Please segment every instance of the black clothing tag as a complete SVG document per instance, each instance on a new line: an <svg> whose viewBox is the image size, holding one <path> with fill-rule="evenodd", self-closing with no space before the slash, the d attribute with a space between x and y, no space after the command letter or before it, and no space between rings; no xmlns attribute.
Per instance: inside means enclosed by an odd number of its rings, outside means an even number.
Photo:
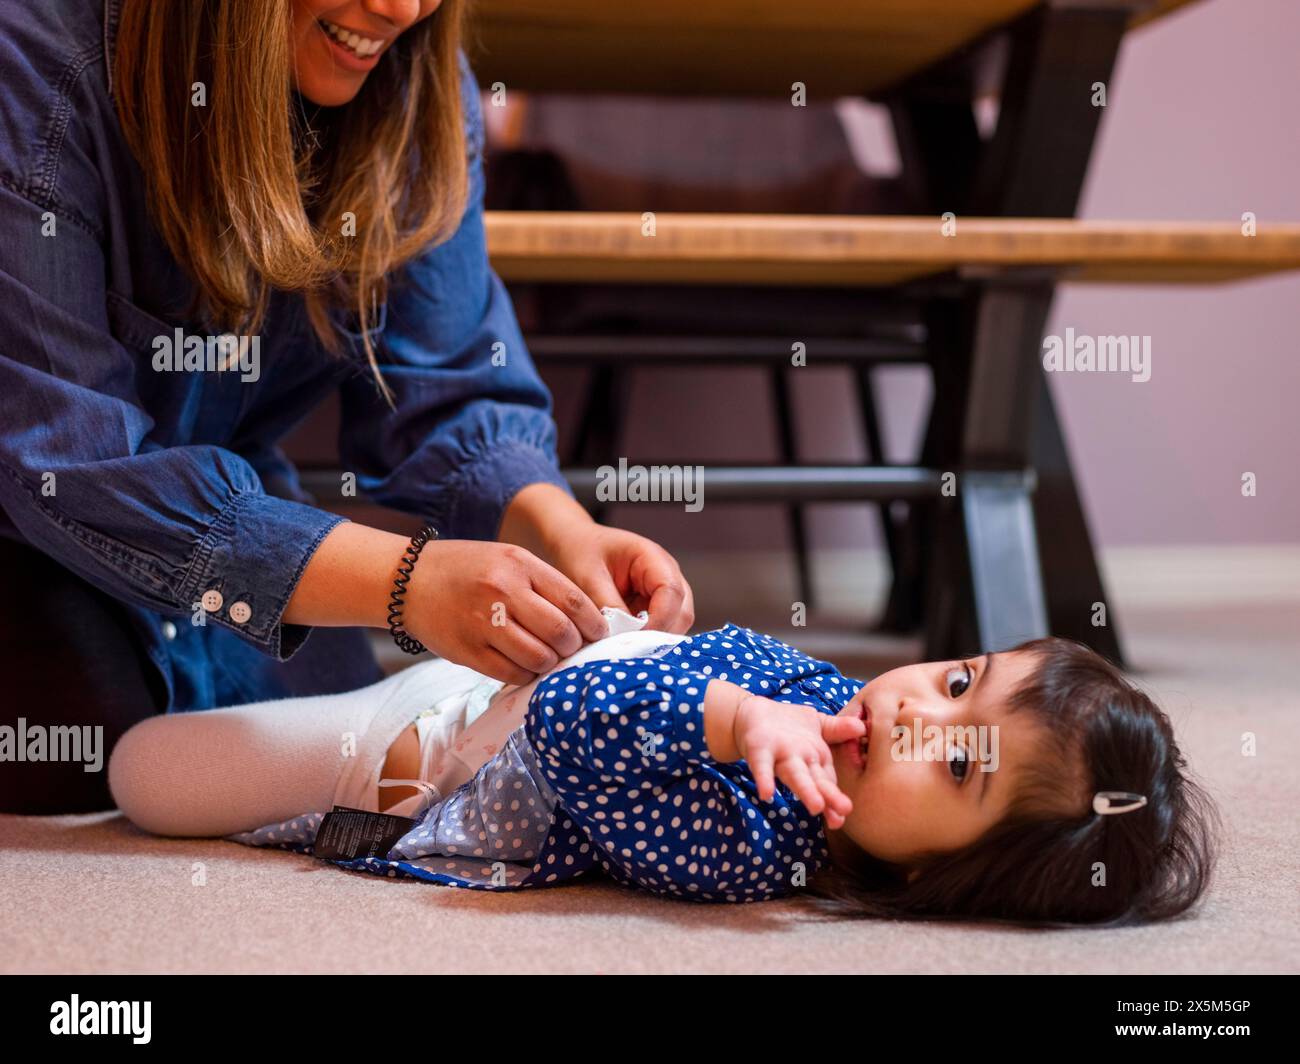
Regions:
<svg viewBox="0 0 1300 1064"><path fill-rule="evenodd" d="M335 806L333 810L324 816L313 845L313 856L328 860L351 860L361 858L386 858L389 851L396 842L415 827L416 820L404 817Z"/></svg>

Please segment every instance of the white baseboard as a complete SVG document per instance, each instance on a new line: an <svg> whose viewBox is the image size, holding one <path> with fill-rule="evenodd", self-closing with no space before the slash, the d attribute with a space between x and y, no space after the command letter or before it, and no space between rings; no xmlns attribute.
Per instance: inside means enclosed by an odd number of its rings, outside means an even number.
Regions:
<svg viewBox="0 0 1300 1064"><path fill-rule="evenodd" d="M1102 574L1110 594L1121 604L1161 607L1234 603L1243 604L1300 603L1300 545L1272 545L1231 545L1110 548L1101 552Z"/></svg>

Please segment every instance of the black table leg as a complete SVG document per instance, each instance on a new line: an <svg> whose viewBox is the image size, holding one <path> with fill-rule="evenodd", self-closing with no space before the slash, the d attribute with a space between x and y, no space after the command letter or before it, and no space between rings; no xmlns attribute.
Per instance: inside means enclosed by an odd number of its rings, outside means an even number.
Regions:
<svg viewBox="0 0 1300 1064"><path fill-rule="evenodd" d="M951 471L953 492L942 498L935 512L937 567L933 569L929 600L941 610L927 636L927 656L940 658L962 653L1004 650L1024 640L1049 634L1033 505L1034 475L1029 466L1041 333L1052 303L1053 285L1050 281L1005 279L973 284L958 322L969 341L970 360L949 367L949 383L936 397L934 416L943 418L950 428L937 436L940 472Z"/></svg>
<svg viewBox="0 0 1300 1064"><path fill-rule="evenodd" d="M967 432L990 429L980 419L1013 416L1024 443L1023 469L1036 471L1037 491L1021 496L1009 481L983 479L987 457L955 445L943 422L951 417L953 386L940 378L958 371L950 350L944 358L942 332L937 338L935 396L921 461L941 467L958 456L975 463L974 498L962 499L960 521L952 504L929 511L914 506L901 532L900 556L929 559L925 565L896 570L885 621L899 627L924 611L930 652L938 656L991 644L1046 623L1054 633L1075 638L1122 663L1113 610L1107 609L1107 626L1097 626L1095 604L1107 602L1060 425L1038 359L1051 284L1038 292L1036 310L1007 315L1007 293L995 298L1002 308L991 313L1009 330L999 339L968 330L968 360L980 361L979 345L1016 345L1023 368L1010 403L1000 414L984 402L967 407ZM1094 84L1108 84L1133 4L1053 0L1006 29L1008 52L997 127L990 141L980 141L971 110L981 50L973 49L902 88L890 102L909 188L925 210L960 215L1073 217L1103 110L1093 104ZM1028 574L1041 557L1042 577L1038 584ZM1045 617L1035 612L1034 598L1045 597ZM957 372L957 376L979 386L982 379ZM1033 369L1026 363L1032 337Z"/></svg>

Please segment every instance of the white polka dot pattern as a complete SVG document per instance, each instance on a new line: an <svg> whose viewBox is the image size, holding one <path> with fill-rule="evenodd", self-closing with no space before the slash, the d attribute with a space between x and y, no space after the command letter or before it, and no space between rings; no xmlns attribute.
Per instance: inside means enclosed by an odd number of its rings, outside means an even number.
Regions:
<svg viewBox="0 0 1300 1064"><path fill-rule="evenodd" d="M730 625L680 643L661 659L635 658L589 663L547 676L533 695L525 727L530 744L564 809L593 843L600 867L615 879L656 893L710 901L745 902L782 895L797 887L800 872L807 880L828 858L822 825L783 784L769 802L762 801L745 762L717 763L708 752L703 725L704 690L711 679L724 679L779 701L804 704L833 715L862 684L844 678L829 663L817 661L772 638Z"/></svg>

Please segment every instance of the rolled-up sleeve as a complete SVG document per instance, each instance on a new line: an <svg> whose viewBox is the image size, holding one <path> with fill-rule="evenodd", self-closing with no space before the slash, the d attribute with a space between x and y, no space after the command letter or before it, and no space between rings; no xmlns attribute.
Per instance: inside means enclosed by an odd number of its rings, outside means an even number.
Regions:
<svg viewBox="0 0 1300 1064"><path fill-rule="evenodd" d="M138 389L153 386L148 360L116 339L110 320L103 251L95 234L75 214L62 215L0 186L0 308L0 506L22 536L84 579L128 603L164 614L183 614L225 627L281 661L294 654L311 629L282 623L281 615L305 565L325 534L343 518L304 504L266 494L255 470L236 453L217 445L162 446ZM54 216L57 235L42 235L43 225Z"/></svg>
<svg viewBox="0 0 1300 1064"><path fill-rule="evenodd" d="M339 446L344 469L356 473L358 487L379 504L428 517L445 537L495 540L507 504L522 487L542 481L570 490L558 466L551 398L529 355L507 291L488 261L483 215L484 192L482 107L473 73L461 53L462 86L469 146L467 207L453 236L410 262L392 279L376 354L382 376L394 397L395 410L388 407L364 363L343 384Z"/></svg>

